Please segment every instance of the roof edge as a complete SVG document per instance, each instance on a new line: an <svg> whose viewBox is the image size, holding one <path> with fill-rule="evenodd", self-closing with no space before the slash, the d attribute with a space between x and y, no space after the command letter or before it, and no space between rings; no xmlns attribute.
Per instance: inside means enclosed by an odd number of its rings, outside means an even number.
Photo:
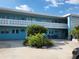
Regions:
<svg viewBox="0 0 79 59"><path fill-rule="evenodd" d="M22 10L15 9L9 8L0 7L0 10L11 11L16 12L14 13L18 12L17 13L30 14L42 16L51 17L60 17L61 18L71 16L79 16L79 14L71 14L71 13L63 15L64 16L59 16L47 14L45 13L41 13L33 12Z"/></svg>

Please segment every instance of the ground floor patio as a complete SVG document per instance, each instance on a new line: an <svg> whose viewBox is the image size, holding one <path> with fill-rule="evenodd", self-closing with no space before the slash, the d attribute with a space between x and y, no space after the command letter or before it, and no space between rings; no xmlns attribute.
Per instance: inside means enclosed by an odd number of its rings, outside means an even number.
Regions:
<svg viewBox="0 0 79 59"><path fill-rule="evenodd" d="M28 33L27 32L27 28L25 27L16 27L4 26L0 26L0 40L23 40L27 37ZM52 39L67 39L68 37L68 29L64 29L56 28L58 29L54 28L48 28L47 32L45 33L47 38Z"/></svg>
<svg viewBox="0 0 79 59"><path fill-rule="evenodd" d="M71 59L72 57L72 51L74 48L79 46L79 44L77 42L69 41L59 40L55 40L56 45L55 46L48 49L39 49L28 47L24 47L22 44L23 41L0 41L0 58L3 59Z"/></svg>

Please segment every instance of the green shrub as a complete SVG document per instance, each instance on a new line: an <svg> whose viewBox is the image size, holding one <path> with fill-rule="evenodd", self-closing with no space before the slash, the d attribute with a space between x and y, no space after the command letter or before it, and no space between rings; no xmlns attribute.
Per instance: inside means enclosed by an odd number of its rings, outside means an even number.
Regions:
<svg viewBox="0 0 79 59"><path fill-rule="evenodd" d="M30 35L34 35L38 33L46 33L47 32L47 28L44 27L39 25L34 24L27 27L27 29L28 37Z"/></svg>
<svg viewBox="0 0 79 59"><path fill-rule="evenodd" d="M29 46L40 48L43 46L43 36L40 34L36 34L38 35L34 35L30 36L28 42Z"/></svg>
<svg viewBox="0 0 79 59"><path fill-rule="evenodd" d="M37 33L39 34L29 36L27 39L26 41L25 39L24 45L28 45L32 47L42 48L44 46L48 47L53 46L54 42L53 44L50 40L48 40L44 34L43 34Z"/></svg>
<svg viewBox="0 0 79 59"><path fill-rule="evenodd" d="M24 46L27 46L28 44L28 38L26 38L23 43Z"/></svg>
<svg viewBox="0 0 79 59"><path fill-rule="evenodd" d="M50 47L54 45L54 41L48 40L48 39L44 41L44 46Z"/></svg>
<svg viewBox="0 0 79 59"><path fill-rule="evenodd" d="M71 31L71 35L75 38L78 39L79 42L79 26L77 26Z"/></svg>

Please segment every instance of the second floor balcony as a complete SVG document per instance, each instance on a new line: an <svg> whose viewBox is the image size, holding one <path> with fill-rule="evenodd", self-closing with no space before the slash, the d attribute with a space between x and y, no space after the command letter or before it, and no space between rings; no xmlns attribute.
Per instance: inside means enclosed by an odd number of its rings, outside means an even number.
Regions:
<svg viewBox="0 0 79 59"><path fill-rule="evenodd" d="M33 21L25 20L19 20L7 19L0 19L0 26L10 26L23 27L27 27L27 26L32 24L36 24L49 28L63 28L67 29L67 24L59 23L54 23L50 22L52 23L48 22L41 22L39 21L40 22L36 21L31 20Z"/></svg>

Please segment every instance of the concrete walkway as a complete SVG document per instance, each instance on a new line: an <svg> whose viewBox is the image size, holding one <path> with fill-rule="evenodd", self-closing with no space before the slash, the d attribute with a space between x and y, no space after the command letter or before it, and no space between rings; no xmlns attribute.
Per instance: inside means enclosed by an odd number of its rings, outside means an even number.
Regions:
<svg viewBox="0 0 79 59"><path fill-rule="evenodd" d="M76 47L78 47L78 43L76 42L66 41L60 40L62 41L58 40L60 41L56 40L55 43L56 41L56 45L54 47L47 49L39 49L27 47L22 46L22 41L0 41L0 59L71 59L72 57L72 50Z"/></svg>

